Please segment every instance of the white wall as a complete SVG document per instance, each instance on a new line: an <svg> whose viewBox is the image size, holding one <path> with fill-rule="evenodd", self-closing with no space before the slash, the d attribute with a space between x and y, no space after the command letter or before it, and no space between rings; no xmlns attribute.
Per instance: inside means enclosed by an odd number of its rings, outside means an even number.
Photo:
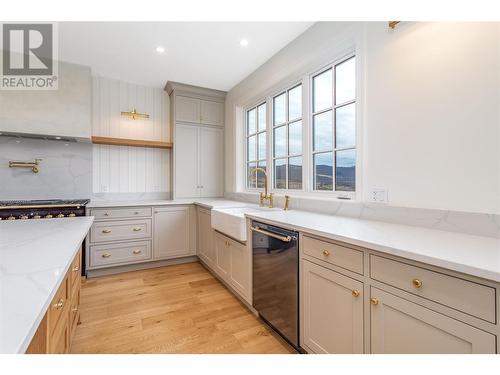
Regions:
<svg viewBox="0 0 500 375"><path fill-rule="evenodd" d="M362 80L357 99L363 110L359 125L363 142L360 148L361 168L359 200L366 200L371 187L388 188L390 205L399 206L490 213L500 213L500 27L498 23L417 23L403 22L394 30L389 30L386 22L374 23L319 23L314 25L229 92L226 101L226 193L242 190L242 107L337 57L350 45L354 44L362 69L360 73Z"/></svg>
<svg viewBox="0 0 500 375"><path fill-rule="evenodd" d="M99 136L147 140L170 141L170 129L168 121L169 101L168 95L161 89L135 85L116 80L99 77L94 77L92 87L92 120L93 136ZM161 193L170 191L170 150L136 147L100 145L93 145L93 193ZM146 113L150 115L149 119L138 119L134 120L120 115L120 111L131 111L134 107L140 113Z"/></svg>

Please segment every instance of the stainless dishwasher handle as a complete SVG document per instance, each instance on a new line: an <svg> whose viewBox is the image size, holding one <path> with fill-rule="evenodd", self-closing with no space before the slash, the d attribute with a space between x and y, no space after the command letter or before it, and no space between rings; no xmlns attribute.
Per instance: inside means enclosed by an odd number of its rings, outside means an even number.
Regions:
<svg viewBox="0 0 500 375"><path fill-rule="evenodd" d="M290 236L282 236L269 231L264 230L258 227L251 226L251 230L256 232L264 234L282 241L285 242L290 242L292 241L292 237Z"/></svg>

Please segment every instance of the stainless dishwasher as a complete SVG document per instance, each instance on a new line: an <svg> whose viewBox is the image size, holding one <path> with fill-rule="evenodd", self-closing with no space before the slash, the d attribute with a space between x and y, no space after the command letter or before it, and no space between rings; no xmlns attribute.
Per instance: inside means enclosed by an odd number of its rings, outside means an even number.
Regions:
<svg viewBox="0 0 500 375"><path fill-rule="evenodd" d="M299 347L299 330L298 277L299 273L298 258L298 233L293 231L254 221L252 221L253 288L253 306L258 312L260 317L265 321L287 341L298 350Z"/></svg>

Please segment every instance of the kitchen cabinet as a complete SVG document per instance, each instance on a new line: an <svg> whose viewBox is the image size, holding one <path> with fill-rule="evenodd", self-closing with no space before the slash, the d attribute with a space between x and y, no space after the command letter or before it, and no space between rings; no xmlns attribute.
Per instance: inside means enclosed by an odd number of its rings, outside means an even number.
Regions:
<svg viewBox="0 0 500 375"><path fill-rule="evenodd" d="M228 238L218 233L216 235L216 258L215 271L226 281L228 281L230 272L231 262L231 251Z"/></svg>
<svg viewBox="0 0 500 375"><path fill-rule="evenodd" d="M496 353L496 337L489 333L417 304L377 288L371 287L371 353L382 354L388 353L395 354L442 354L489 353Z"/></svg>
<svg viewBox="0 0 500 375"><path fill-rule="evenodd" d="M223 126L223 121L224 105L222 102L211 100L206 100L190 97L178 95L175 99L175 118L176 122L185 122L199 124L204 124L218 126Z"/></svg>
<svg viewBox="0 0 500 375"><path fill-rule="evenodd" d="M247 245L234 240L218 232L215 232L215 254L216 258L213 266L205 262L207 266L213 270L224 282L250 304L252 303L252 263L251 250Z"/></svg>
<svg viewBox="0 0 500 375"><path fill-rule="evenodd" d="M174 198L211 197L222 196L223 192L223 130L218 128L205 127L197 125L176 124L175 131L174 168Z"/></svg>
<svg viewBox="0 0 500 375"><path fill-rule="evenodd" d="M154 208L154 237L153 241L154 245L153 256L155 260L176 258L185 256L194 255L190 245L190 206L176 206L174 207L158 207Z"/></svg>
<svg viewBox="0 0 500 375"><path fill-rule="evenodd" d="M346 354L360 354L364 352L363 347L363 283L308 261L302 261L302 294L301 298L303 302L303 344L315 353Z"/></svg>
<svg viewBox="0 0 500 375"><path fill-rule="evenodd" d="M198 207L197 212L197 227L198 231L197 242L197 253L198 257L204 261L209 267L213 268L216 262L216 253L214 239L214 231L211 226L211 214L210 210Z"/></svg>
<svg viewBox="0 0 500 375"><path fill-rule="evenodd" d="M50 304L46 313L26 351L27 354L63 354L68 353L71 345L71 341L80 318L79 305L80 307L80 294L81 280L80 276L81 260L81 248L75 256L63 280Z"/></svg>

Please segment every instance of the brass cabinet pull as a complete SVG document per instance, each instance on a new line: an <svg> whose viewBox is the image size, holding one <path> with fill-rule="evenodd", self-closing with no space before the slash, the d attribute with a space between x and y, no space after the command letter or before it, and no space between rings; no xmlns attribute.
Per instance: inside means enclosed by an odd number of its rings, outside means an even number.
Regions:
<svg viewBox="0 0 500 375"><path fill-rule="evenodd" d="M135 211L134 214L137 215L140 213L137 211Z"/></svg>
<svg viewBox="0 0 500 375"><path fill-rule="evenodd" d="M102 230L102 233L106 234L111 233L111 230L107 229L103 229L105 230Z"/></svg>
<svg viewBox="0 0 500 375"><path fill-rule="evenodd" d="M330 254L331 253L327 250L323 250L323 252L322 252L324 256L329 256Z"/></svg>
<svg viewBox="0 0 500 375"><path fill-rule="evenodd" d="M109 253L105 253L101 255L103 256L102 257L104 258L108 258L112 255Z"/></svg>
<svg viewBox="0 0 500 375"><path fill-rule="evenodd" d="M413 279L412 282L413 286L416 288L421 288L423 284L421 280L417 279Z"/></svg>
<svg viewBox="0 0 500 375"><path fill-rule="evenodd" d="M105 215L103 216L109 216L111 215L107 212L103 214Z"/></svg>
<svg viewBox="0 0 500 375"><path fill-rule="evenodd" d="M79 271L79 266L77 266L73 268L72 271L76 272Z"/></svg>
<svg viewBox="0 0 500 375"><path fill-rule="evenodd" d="M135 250L134 249L133 254L139 254L143 252L140 250Z"/></svg>
<svg viewBox="0 0 500 375"><path fill-rule="evenodd" d="M64 299L61 298L58 302L53 305L54 308L58 310L63 308L64 306Z"/></svg>
<svg viewBox="0 0 500 375"><path fill-rule="evenodd" d="M352 290L352 293L353 297L359 297L360 293L359 290Z"/></svg>
<svg viewBox="0 0 500 375"><path fill-rule="evenodd" d="M143 229L139 227L135 227L134 229L133 227L133 231L140 231Z"/></svg>
<svg viewBox="0 0 500 375"><path fill-rule="evenodd" d="M378 305L379 301L377 298L372 297L371 299L370 297L370 303L373 305Z"/></svg>
<svg viewBox="0 0 500 375"><path fill-rule="evenodd" d="M78 307L74 307L74 309L73 307L71 311L73 312L77 312L78 311Z"/></svg>

